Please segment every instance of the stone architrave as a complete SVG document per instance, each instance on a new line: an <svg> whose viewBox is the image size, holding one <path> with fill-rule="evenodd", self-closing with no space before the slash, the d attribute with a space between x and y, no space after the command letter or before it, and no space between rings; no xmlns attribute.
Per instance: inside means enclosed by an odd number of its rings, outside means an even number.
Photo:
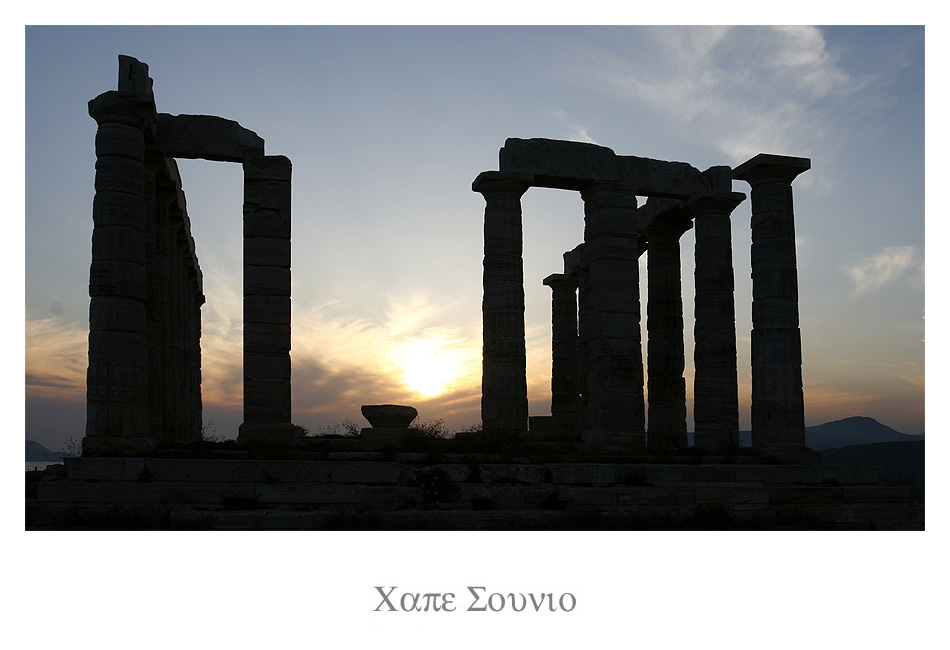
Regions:
<svg viewBox="0 0 950 650"><path fill-rule="evenodd" d="M586 357L586 405L581 424L585 430L610 436L610 441L643 444L645 417L643 397L643 370L641 349L637 225L637 201L635 189L623 184L594 182L581 191L585 209L584 266L587 270L579 324L579 335Z"/></svg>
<svg viewBox="0 0 950 650"><path fill-rule="evenodd" d="M647 445L651 448L684 448L688 446L686 415L685 363L680 241L682 234L692 227L689 217L676 208L656 216L643 231L648 242L647 254L648 290L647 316L648 422Z"/></svg>
<svg viewBox="0 0 950 650"><path fill-rule="evenodd" d="M248 156L244 161L244 417L239 433L239 440L291 438L297 436L291 420L291 267L290 252L291 218L291 162L284 156Z"/></svg>
<svg viewBox="0 0 950 650"><path fill-rule="evenodd" d="M530 179L520 175L485 171L474 180L472 190L482 194L486 202L484 222L483 312L483 367L481 408L483 428L486 432L505 432L522 433L528 431L528 412L526 370L523 267L523 247L521 197L529 187Z"/></svg>
<svg viewBox="0 0 950 650"><path fill-rule="evenodd" d="M556 439L565 440L573 439L579 431L578 420L580 401L580 392L578 382L577 321L577 295L578 281L576 275L564 274L553 274L543 279L543 284L552 288L552 377L551 381L552 395L551 411L552 415L552 431Z"/></svg>
<svg viewBox="0 0 950 650"><path fill-rule="evenodd" d="M793 204L791 183L801 173L810 169L810 159L767 154L759 154L734 169L733 177L748 182L751 187L752 219L752 251L751 255L753 290L752 320L752 442L754 447L766 449L801 448L805 446L801 342L799 323L797 271Z"/></svg>
<svg viewBox="0 0 950 650"><path fill-rule="evenodd" d="M732 258L731 211L746 198L742 193L709 193L685 202L682 209L693 218L695 237L694 377L694 447L718 450L739 446L739 420L734 288L734 271Z"/></svg>

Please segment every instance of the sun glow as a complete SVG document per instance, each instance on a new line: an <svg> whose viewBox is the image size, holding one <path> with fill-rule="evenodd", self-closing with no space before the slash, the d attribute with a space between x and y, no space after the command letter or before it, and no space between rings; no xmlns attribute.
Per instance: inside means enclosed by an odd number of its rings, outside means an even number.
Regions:
<svg viewBox="0 0 950 650"><path fill-rule="evenodd" d="M394 360L402 372L403 381L409 389L426 397L432 397L445 393L464 373L465 352L452 347L452 341L440 336L432 336L407 340L398 344L394 352Z"/></svg>

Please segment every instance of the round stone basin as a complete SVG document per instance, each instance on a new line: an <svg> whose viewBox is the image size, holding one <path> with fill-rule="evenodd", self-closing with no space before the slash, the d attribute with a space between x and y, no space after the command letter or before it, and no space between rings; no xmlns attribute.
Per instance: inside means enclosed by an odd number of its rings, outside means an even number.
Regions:
<svg viewBox="0 0 950 650"><path fill-rule="evenodd" d="M410 424L418 415L418 411L414 407L398 405L387 404L385 405L363 405L361 408L362 415L368 420L373 428L408 428Z"/></svg>

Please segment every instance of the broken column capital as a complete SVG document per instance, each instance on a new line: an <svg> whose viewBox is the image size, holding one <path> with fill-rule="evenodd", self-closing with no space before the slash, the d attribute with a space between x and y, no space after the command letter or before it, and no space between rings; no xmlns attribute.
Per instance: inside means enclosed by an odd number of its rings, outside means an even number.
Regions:
<svg viewBox="0 0 950 650"><path fill-rule="evenodd" d="M552 274L543 279L542 283L546 286L550 287L554 290L567 290L572 291L577 289L578 285L578 280L576 276L571 274Z"/></svg>
<svg viewBox="0 0 950 650"><path fill-rule="evenodd" d="M712 213L729 214L741 203L745 200L746 194L739 192L711 192L693 195L679 206L691 218L695 218L704 214Z"/></svg>
<svg viewBox="0 0 950 650"><path fill-rule="evenodd" d="M128 124L144 130L156 120L156 111L154 99L151 95L113 91L106 91L88 102L88 113L98 124L117 123Z"/></svg>
<svg viewBox="0 0 950 650"><path fill-rule="evenodd" d="M811 165L810 159L772 154L760 153L737 167L733 169L733 178L745 181L753 185L763 182L782 181L790 183L800 174L810 169Z"/></svg>
<svg viewBox="0 0 950 650"><path fill-rule="evenodd" d="M514 192L520 196L526 192L533 183L534 176L530 174L512 173L493 171L486 171L479 174L473 182L472 191L484 194L498 192Z"/></svg>

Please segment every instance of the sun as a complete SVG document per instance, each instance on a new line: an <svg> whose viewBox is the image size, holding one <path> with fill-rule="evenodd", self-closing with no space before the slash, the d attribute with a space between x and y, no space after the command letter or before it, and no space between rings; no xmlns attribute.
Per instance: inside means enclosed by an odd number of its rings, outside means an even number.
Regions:
<svg viewBox="0 0 950 650"><path fill-rule="evenodd" d="M445 393L463 374L465 355L463 351L453 348L451 340L438 336L413 339L399 343L395 350L395 361L401 371L404 384L411 390L425 397L434 397Z"/></svg>

